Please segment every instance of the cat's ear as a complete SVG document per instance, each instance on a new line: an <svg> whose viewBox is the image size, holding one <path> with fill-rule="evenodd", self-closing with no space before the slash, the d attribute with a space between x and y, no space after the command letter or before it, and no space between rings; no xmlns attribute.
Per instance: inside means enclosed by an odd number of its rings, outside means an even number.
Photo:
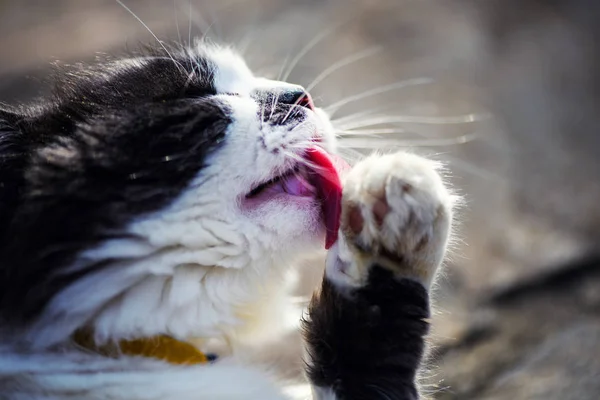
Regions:
<svg viewBox="0 0 600 400"><path fill-rule="evenodd" d="M2 240L6 228L9 224L17 204L23 186L24 178L24 171L27 160L27 147L24 135L19 128L20 122L25 118L19 111L3 106L0 102L0 240Z"/></svg>

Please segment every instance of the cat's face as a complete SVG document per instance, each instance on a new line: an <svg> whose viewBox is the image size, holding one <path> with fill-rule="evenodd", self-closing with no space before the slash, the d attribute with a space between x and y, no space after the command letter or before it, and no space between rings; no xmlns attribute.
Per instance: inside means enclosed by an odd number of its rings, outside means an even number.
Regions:
<svg viewBox="0 0 600 400"><path fill-rule="evenodd" d="M75 69L56 86L55 99L38 106L0 114L1 125L0 151L13 157L5 167L0 214L3 226L1 251L3 280L0 284L2 317L11 323L32 326L33 341L55 342L92 319L99 336L150 334L162 331L183 335L204 333L203 328L215 326L228 303L243 302L248 283L276 267L283 268L298 252L315 249L324 244L324 229L318 200L306 179L303 164L306 151L316 145L333 152L333 133L328 120L299 86L255 77L240 58L226 49L199 47L190 50L144 56ZM223 290L213 296L234 297L221 305L204 292ZM213 311L198 315L198 304L213 301ZM243 273L229 272L250 269Z"/></svg>

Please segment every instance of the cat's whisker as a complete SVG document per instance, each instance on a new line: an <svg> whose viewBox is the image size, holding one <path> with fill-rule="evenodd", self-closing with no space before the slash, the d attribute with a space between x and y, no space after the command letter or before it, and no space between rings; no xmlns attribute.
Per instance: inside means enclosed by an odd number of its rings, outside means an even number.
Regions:
<svg viewBox="0 0 600 400"><path fill-rule="evenodd" d="M372 118L363 119L353 123L352 122L339 124L334 121L334 125L341 130L352 130L356 128L362 128L371 126L384 124L407 123L418 124L437 125L460 124L465 124L484 121L490 118L490 115L485 113L481 114L472 113L463 115L443 117L411 116L402 115L390 116L379 116Z"/></svg>
<svg viewBox="0 0 600 400"><path fill-rule="evenodd" d="M298 115L302 112L302 108L295 106L297 107L293 107L292 112L293 113L289 116L292 118L296 117Z"/></svg>
<svg viewBox="0 0 600 400"><path fill-rule="evenodd" d="M188 75L188 79L185 86L186 88L194 74L195 73L192 60L193 58L190 53L189 44L184 43L181 37L179 29L179 25L177 21L177 25L178 34L180 45L180 50L183 54L187 60L186 64L190 70L190 74ZM177 11L174 7L176 21L178 17L176 13ZM175 2L174 5L175 8Z"/></svg>
<svg viewBox="0 0 600 400"><path fill-rule="evenodd" d="M188 41L187 45L190 46L192 45L191 39L192 35L191 36L192 28L192 7L191 0L189 0L188 3L188 23L189 21L188 28Z"/></svg>
<svg viewBox="0 0 600 400"><path fill-rule="evenodd" d="M206 19L203 17L202 13L198 12L195 7L193 7L190 0L188 10L190 23L196 26L200 31L203 35L197 40L204 41L211 29L214 22L208 23Z"/></svg>
<svg viewBox="0 0 600 400"><path fill-rule="evenodd" d="M369 116L375 115L375 111L370 109L369 109L358 112L354 113L353 113L337 118L331 118L332 123L338 123L349 122L364 118L364 117Z"/></svg>
<svg viewBox="0 0 600 400"><path fill-rule="evenodd" d="M284 149L283 152L285 156L294 160L301 163L304 163L304 158L298 154L294 152L290 151Z"/></svg>
<svg viewBox="0 0 600 400"><path fill-rule="evenodd" d="M161 40L156 36L146 23L128 7L120 0L114 0L135 18L155 39L167 54L176 66L186 72L187 72L184 66L173 58L173 57Z"/></svg>
<svg viewBox="0 0 600 400"><path fill-rule="evenodd" d="M289 151L284 151L285 156L295 161L299 164L312 169L317 169L322 167L312 163L304 157L296 153Z"/></svg>
<svg viewBox="0 0 600 400"><path fill-rule="evenodd" d="M289 62L291 56L291 52L288 52L288 53L282 63L276 78L277 81L282 81L284 71Z"/></svg>
<svg viewBox="0 0 600 400"><path fill-rule="evenodd" d="M366 155L357 150L349 147L343 147L338 150L338 152L345 160L351 164L362 160L365 156Z"/></svg>
<svg viewBox="0 0 600 400"><path fill-rule="evenodd" d="M188 76L184 85L184 89L187 89L192 82L196 74L195 70L191 66L192 71L188 74Z"/></svg>
<svg viewBox="0 0 600 400"><path fill-rule="evenodd" d="M277 76L277 80L280 80L282 74L286 64L290 56L289 52L282 64L279 71ZM273 102L271 113L269 119L271 119L275 110L276 106L277 106L281 91L277 91L277 92L274 103Z"/></svg>
<svg viewBox="0 0 600 400"><path fill-rule="evenodd" d="M393 129L391 128L387 129L381 128L383 129L368 129L346 130L336 130L336 133L342 136L365 135L393 134L406 133L407 131L403 129Z"/></svg>
<svg viewBox="0 0 600 400"><path fill-rule="evenodd" d="M451 164L453 169L460 169L474 176L487 180L493 180L501 182L506 182L506 179L500 175L490 170L466 161L462 159L444 154L441 158L446 162Z"/></svg>
<svg viewBox="0 0 600 400"><path fill-rule="evenodd" d="M213 2L205 2L204 5L208 14L209 14L212 21L210 25L209 30L213 27L217 38L219 39L223 39L223 32L222 25L223 27L222 21L218 18L216 9L208 4L216 4ZM220 5L224 4L221 1Z"/></svg>
<svg viewBox="0 0 600 400"><path fill-rule="evenodd" d="M265 106L264 101L261 105L261 109L260 114L261 115L260 122L260 127L261 131L263 129L263 125L265 121L264 118Z"/></svg>
<svg viewBox="0 0 600 400"><path fill-rule="evenodd" d="M281 78L284 81L286 81L296 66L305 55L322 40L335 30L331 27L330 28L322 32L316 36L303 47L296 55L292 60L289 67L285 71Z"/></svg>
<svg viewBox="0 0 600 400"><path fill-rule="evenodd" d="M449 138L443 138L420 140L412 139L408 140L390 139L381 139L367 136L363 138L355 138L341 137L339 141L340 147L347 147L367 149L375 149L383 147L381 146L400 147L427 147L450 146L462 144L470 142L478 138L479 134L473 133Z"/></svg>
<svg viewBox="0 0 600 400"><path fill-rule="evenodd" d="M186 11L188 15L188 45L192 46L193 43L196 44L205 40L212 27L212 23L208 23L201 13L197 12L195 8L191 5L191 0L188 1L188 7ZM201 36L192 39L192 27L194 26L200 30Z"/></svg>
<svg viewBox="0 0 600 400"><path fill-rule="evenodd" d="M282 81L286 81L297 65L305 55L324 39L331 35L348 21L342 21L332 26L330 26L326 29L321 31L302 48L296 55L292 60L289 66L281 78Z"/></svg>
<svg viewBox="0 0 600 400"><path fill-rule="evenodd" d="M175 23L178 37L178 41L181 46L183 46L181 34L178 19L177 8L176 4L176 0L173 0L173 8Z"/></svg>
<svg viewBox="0 0 600 400"><path fill-rule="evenodd" d="M306 158L305 157L294 152L284 150L284 155L287 157L292 159L302 165L314 171L324 170L323 169L323 167L314 163L310 161Z"/></svg>
<svg viewBox="0 0 600 400"><path fill-rule="evenodd" d="M333 115L343 106L350 103L370 97L392 91L402 89L408 87L429 84L434 82L433 78L424 77L420 78L417 78L401 81L371 89L358 94L347 97L332 104L325 108L325 110L329 115Z"/></svg>
<svg viewBox="0 0 600 400"><path fill-rule="evenodd" d="M279 96L279 91L276 96L274 96L271 102L271 111L268 119L271 120L273 116L275 110L276 104L278 100Z"/></svg>
<svg viewBox="0 0 600 400"><path fill-rule="evenodd" d="M375 107L361 111L348 114L338 118L331 118L332 123L340 125L344 123L354 122L358 120L362 120L366 117L393 117L397 114L382 114L381 111L393 108L389 105L383 106Z"/></svg>
<svg viewBox="0 0 600 400"><path fill-rule="evenodd" d="M252 16L248 15L244 19L249 22L246 25L252 28L247 31L245 30L242 31L242 36L235 39L231 40L232 45L236 50L239 55L243 58L249 61L250 57L247 56L247 52L251 45L257 37L257 33L263 31L264 27L258 28L261 11L259 7L253 7L252 10Z"/></svg>
<svg viewBox="0 0 600 400"><path fill-rule="evenodd" d="M301 95L294 103L290 105L290 108L286 114L282 121L282 123L285 123L289 117L290 117L292 112L298 112L298 110L296 106L302 101L303 101L303 97ZM298 127L294 128L295 129Z"/></svg>
<svg viewBox="0 0 600 400"><path fill-rule="evenodd" d="M292 144L288 144L287 147L289 148L300 149L304 149L317 146L317 145L314 141L310 140L302 140L304 141L299 141Z"/></svg>
<svg viewBox="0 0 600 400"><path fill-rule="evenodd" d="M201 41L205 41L207 39L208 35L215 24L215 21L214 21L210 23L205 31L204 30L200 39Z"/></svg>
<svg viewBox="0 0 600 400"><path fill-rule="evenodd" d="M367 58L376 54L382 50L382 46L374 46L351 55L344 58L334 63L329 67L322 71L311 83L306 86L306 91L309 92L326 78L333 73L344 67L345 67L363 59Z"/></svg>

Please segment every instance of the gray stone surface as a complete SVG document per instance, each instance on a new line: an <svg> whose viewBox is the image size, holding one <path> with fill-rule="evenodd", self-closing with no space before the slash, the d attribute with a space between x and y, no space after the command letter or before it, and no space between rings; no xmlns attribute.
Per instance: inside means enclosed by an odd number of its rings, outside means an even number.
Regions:
<svg viewBox="0 0 600 400"><path fill-rule="evenodd" d="M284 61L293 59L303 46L335 25L339 25L301 58L289 79L305 86L335 62L374 46L382 46L381 52L333 72L312 90L317 103L324 105L380 85L423 76L435 77L435 84L382 93L348 105L336 117L368 110L406 116L437 117L492 113L494 117L468 124L406 123L398 127L406 132L368 143L385 149L424 142L432 144L473 133L477 139L452 145L417 147L417 151L448 161L453 182L466 198L454 252L437 289L430 373L424 378L424 387L437 399L600 399L600 263L596 253L600 236L600 170L598 122L597 36L584 20L591 12L547 8L529 0L436 2L432 0L313 1L263 0L192 1L188 1L132 0L124 2L162 39L187 40L188 34L198 35L210 25L209 36L241 45L252 67L276 78ZM50 61L69 62L91 60L96 52L118 52L124 47L155 40L143 26L113 0L61 1L0 0L0 101L26 100L45 90L40 80L48 76ZM303 269L302 295L318 278L321 271ZM585 0L571 2L585 8Z"/></svg>

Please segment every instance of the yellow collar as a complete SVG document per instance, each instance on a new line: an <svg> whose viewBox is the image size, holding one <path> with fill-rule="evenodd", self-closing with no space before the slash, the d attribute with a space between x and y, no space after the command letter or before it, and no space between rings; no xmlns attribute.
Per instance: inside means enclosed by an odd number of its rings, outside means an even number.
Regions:
<svg viewBox="0 0 600 400"><path fill-rule="evenodd" d="M158 335L153 337L128 340L122 340L117 343L98 345L94 343L93 336L90 331L79 330L73 336L73 341L78 345L86 349L105 356L116 358L122 355L146 357L162 360L175 365L188 365L203 364L208 362L209 358L194 346L190 344L165 335Z"/></svg>

